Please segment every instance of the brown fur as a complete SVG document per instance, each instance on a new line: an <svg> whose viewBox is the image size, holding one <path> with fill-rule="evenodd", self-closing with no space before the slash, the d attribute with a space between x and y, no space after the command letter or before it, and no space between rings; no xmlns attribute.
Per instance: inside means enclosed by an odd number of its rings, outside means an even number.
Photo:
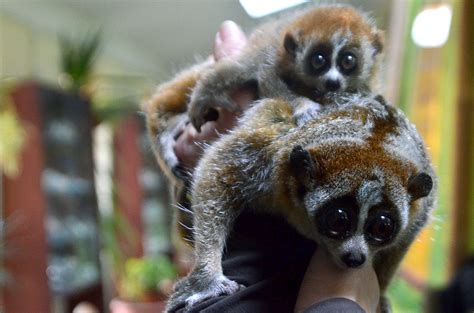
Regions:
<svg viewBox="0 0 474 313"><path fill-rule="evenodd" d="M371 26L367 24L365 18L361 16L360 12L351 7L333 6L329 6L327 7L323 7L318 10L313 10L304 14L297 20L286 27L286 32L293 32L296 30L298 36L300 36L303 41L309 41L315 38L311 37L318 36L323 41L329 41L331 35L341 30L345 34L350 33L359 38L366 37L370 38L374 40L376 34ZM325 30L323 31L316 31L318 30Z"/></svg>
<svg viewBox="0 0 474 313"><path fill-rule="evenodd" d="M165 122L169 117L186 112L189 96L192 91L204 68L206 68L210 65L210 61L206 61L180 73L172 80L159 86L150 98L144 103L143 108L146 113L148 129L151 138L155 138L160 133L160 129L166 128L166 124Z"/></svg>

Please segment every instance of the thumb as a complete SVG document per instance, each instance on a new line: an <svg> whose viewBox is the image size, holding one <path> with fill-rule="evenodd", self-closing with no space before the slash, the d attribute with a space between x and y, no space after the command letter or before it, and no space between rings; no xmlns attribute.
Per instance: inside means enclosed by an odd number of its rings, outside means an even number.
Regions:
<svg viewBox="0 0 474 313"><path fill-rule="evenodd" d="M247 42L247 39L241 28L233 21L225 21L221 26L216 36L214 44L214 57L216 61L220 60L220 59L237 55L245 46Z"/></svg>

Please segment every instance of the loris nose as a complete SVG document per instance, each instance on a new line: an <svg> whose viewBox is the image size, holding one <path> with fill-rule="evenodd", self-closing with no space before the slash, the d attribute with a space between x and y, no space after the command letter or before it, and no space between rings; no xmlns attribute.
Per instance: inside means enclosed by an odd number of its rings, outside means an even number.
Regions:
<svg viewBox="0 0 474 313"><path fill-rule="evenodd" d="M330 91L337 91L340 87L341 85L339 80L335 79L328 79L326 82L326 88Z"/></svg>
<svg viewBox="0 0 474 313"><path fill-rule="evenodd" d="M364 254L360 253L361 254L351 253L345 253L341 258L344 263L349 267L354 268L356 268L362 265L366 260L366 258Z"/></svg>

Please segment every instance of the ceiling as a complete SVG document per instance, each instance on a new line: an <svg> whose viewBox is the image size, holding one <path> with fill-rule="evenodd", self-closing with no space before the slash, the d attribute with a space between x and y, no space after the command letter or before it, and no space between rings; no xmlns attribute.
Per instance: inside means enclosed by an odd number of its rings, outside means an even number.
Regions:
<svg viewBox="0 0 474 313"><path fill-rule="evenodd" d="M248 31L261 21L248 16L237 0L68 0L0 0L0 9L5 13L39 30L52 33L76 34L88 30L100 28L103 35L103 57L110 57L121 63L127 71L149 77L157 81L165 79L173 72L191 63L199 56L203 57L210 53L216 31L223 20L232 19ZM370 0L356 1L344 0L373 13L381 27L386 27L389 5L386 1Z"/></svg>

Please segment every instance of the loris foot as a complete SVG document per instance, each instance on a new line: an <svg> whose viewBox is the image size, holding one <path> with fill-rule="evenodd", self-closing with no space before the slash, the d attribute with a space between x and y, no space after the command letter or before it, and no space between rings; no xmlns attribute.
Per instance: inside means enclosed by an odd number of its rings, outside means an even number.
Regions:
<svg viewBox="0 0 474 313"><path fill-rule="evenodd" d="M320 114L321 106L320 104L309 99L304 97L296 98L292 104L295 109L293 115L297 126L303 125L308 121L315 118L316 116Z"/></svg>
<svg viewBox="0 0 474 313"><path fill-rule="evenodd" d="M198 303L208 299L223 295L229 295L238 291L241 287L238 283L229 279L222 275L209 279L204 278L200 275L195 275L191 274L189 277L185 278L177 283L174 288L174 291L169 300L167 305L166 312L172 312L179 308L184 306L186 311L193 306Z"/></svg>

